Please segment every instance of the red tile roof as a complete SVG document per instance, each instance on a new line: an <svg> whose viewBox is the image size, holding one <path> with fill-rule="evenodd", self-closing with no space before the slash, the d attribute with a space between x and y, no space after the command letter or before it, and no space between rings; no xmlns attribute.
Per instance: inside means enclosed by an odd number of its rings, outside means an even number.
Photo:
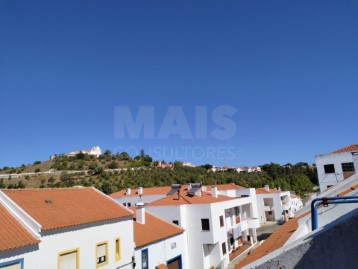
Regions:
<svg viewBox="0 0 358 269"><path fill-rule="evenodd" d="M0 229L0 251L10 250L12 249L19 248L32 245L35 245L40 242L32 236L6 209L3 205L0 204L0 224L1 222Z"/></svg>
<svg viewBox="0 0 358 269"><path fill-rule="evenodd" d="M4 193L42 226L42 230L49 230L108 220L132 216L132 212L114 201L110 198L93 188L63 188L61 189L29 189L3 190Z"/></svg>
<svg viewBox="0 0 358 269"><path fill-rule="evenodd" d="M176 225L167 222L147 212L146 211L145 218L145 224L141 224L134 220L134 239L136 247L142 247L149 244L183 233L185 230ZM135 213L135 207L131 207L131 211L132 209Z"/></svg>
<svg viewBox="0 0 358 269"><path fill-rule="evenodd" d="M253 262L258 259L259 259L268 254L284 246L284 245L295 231L297 230L298 226L298 220L310 214L311 212L309 209L309 211L301 215L290 220L278 228L268 239L264 241L264 243L252 251L249 256L248 256L237 265L236 264L235 269L238 269ZM338 194L337 196L344 196L350 193L358 188L358 184Z"/></svg>
<svg viewBox="0 0 358 269"><path fill-rule="evenodd" d="M216 185L218 190L220 191L221 190L225 190L242 189L247 189L244 187L240 186L233 183L229 184L222 184ZM211 191L211 187L215 185L209 185L207 186L206 187L207 191Z"/></svg>
<svg viewBox="0 0 358 269"><path fill-rule="evenodd" d="M260 194L275 193L280 193L283 191L272 189L270 187L269 191L266 191L265 188L257 188L256 190L256 194Z"/></svg>
<svg viewBox="0 0 358 269"><path fill-rule="evenodd" d="M181 193L180 195L180 199L178 199L178 195L174 194L153 202L148 205L151 206L165 206L176 205L195 204L207 204L220 202L233 200L236 199L241 199L239 198L234 198L222 195L218 195L218 197L216 198L212 196L210 192L205 192L200 196L190 196L185 193Z"/></svg>
<svg viewBox="0 0 358 269"><path fill-rule="evenodd" d="M330 153L333 154L337 153L350 152L358 152L358 144L354 144L347 146L339 149L332 152Z"/></svg>
<svg viewBox="0 0 358 269"><path fill-rule="evenodd" d="M141 195L166 195L169 191L170 193L171 187L169 186L163 186L161 187L155 187L147 188L143 188L143 194ZM131 194L129 195L126 194L126 189L119 191L111 194L110 196L113 198L128 196L138 196L138 189L131 189Z"/></svg>

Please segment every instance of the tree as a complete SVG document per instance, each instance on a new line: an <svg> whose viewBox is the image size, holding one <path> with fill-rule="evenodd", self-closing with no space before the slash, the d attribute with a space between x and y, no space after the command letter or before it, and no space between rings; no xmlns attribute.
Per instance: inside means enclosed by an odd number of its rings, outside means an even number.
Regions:
<svg viewBox="0 0 358 269"><path fill-rule="evenodd" d="M112 152L111 151L107 149L106 151L105 149L104 156L108 157L112 155Z"/></svg>
<svg viewBox="0 0 358 269"><path fill-rule="evenodd" d="M108 164L108 168L111 169L117 169L119 166L117 162L116 161L112 161L112 162Z"/></svg>
<svg viewBox="0 0 358 269"><path fill-rule="evenodd" d="M34 172L37 173L41 172L41 169L40 168L36 168Z"/></svg>

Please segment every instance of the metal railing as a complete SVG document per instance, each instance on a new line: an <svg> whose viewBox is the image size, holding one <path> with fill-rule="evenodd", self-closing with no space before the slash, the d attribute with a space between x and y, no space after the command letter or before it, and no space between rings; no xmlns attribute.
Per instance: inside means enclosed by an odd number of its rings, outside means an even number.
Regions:
<svg viewBox="0 0 358 269"><path fill-rule="evenodd" d="M325 206L323 207L328 207L329 204L341 204L354 203L358 203L358 196L346 196L342 197L322 197L314 199L311 203L311 221L312 231L316 230L318 227L318 207L321 205Z"/></svg>

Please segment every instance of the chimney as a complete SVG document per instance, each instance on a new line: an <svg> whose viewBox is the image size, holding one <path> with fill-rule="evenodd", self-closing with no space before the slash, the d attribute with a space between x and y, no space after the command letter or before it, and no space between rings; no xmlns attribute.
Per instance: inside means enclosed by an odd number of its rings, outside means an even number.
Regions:
<svg viewBox="0 0 358 269"><path fill-rule="evenodd" d="M188 183L187 186L187 190L189 191L192 187L191 183Z"/></svg>
<svg viewBox="0 0 358 269"><path fill-rule="evenodd" d="M131 190L132 189L128 188L126 190L126 195L130 195L131 194Z"/></svg>
<svg viewBox="0 0 358 269"><path fill-rule="evenodd" d="M279 185L278 190L281 191L281 187Z"/></svg>
<svg viewBox="0 0 358 269"><path fill-rule="evenodd" d="M270 188L269 189L269 185L265 185L264 187L265 191L269 192Z"/></svg>
<svg viewBox="0 0 358 269"><path fill-rule="evenodd" d="M138 191L137 189L138 195L142 195L143 193L143 188L142 187L138 187Z"/></svg>
<svg viewBox="0 0 358 269"><path fill-rule="evenodd" d="M212 186L211 189L212 197L217 198L218 198L218 191L217 186Z"/></svg>
<svg viewBox="0 0 358 269"><path fill-rule="evenodd" d="M136 205L136 221L141 224L145 224L145 204L142 202L138 202Z"/></svg>

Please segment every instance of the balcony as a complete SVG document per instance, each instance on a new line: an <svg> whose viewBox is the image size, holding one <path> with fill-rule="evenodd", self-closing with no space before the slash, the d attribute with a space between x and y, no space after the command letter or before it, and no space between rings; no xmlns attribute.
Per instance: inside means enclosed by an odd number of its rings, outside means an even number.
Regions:
<svg viewBox="0 0 358 269"><path fill-rule="evenodd" d="M235 223L238 224L242 221L241 220L240 216L237 216L235 219Z"/></svg>

